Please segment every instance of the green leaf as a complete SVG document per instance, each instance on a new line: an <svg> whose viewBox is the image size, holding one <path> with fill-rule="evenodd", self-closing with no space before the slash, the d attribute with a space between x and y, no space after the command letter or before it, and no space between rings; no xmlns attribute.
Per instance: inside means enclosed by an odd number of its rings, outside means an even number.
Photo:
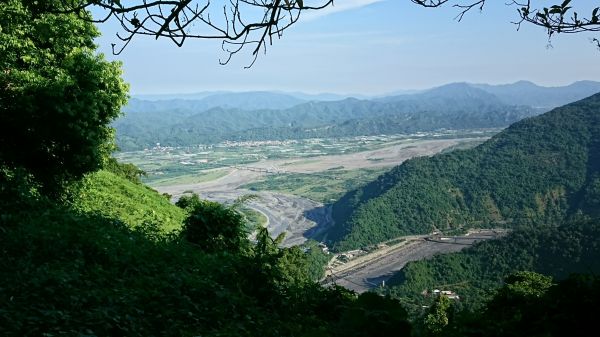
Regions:
<svg viewBox="0 0 600 337"><path fill-rule="evenodd" d="M285 238L285 234L287 233L283 232L281 233L275 238L274 243L277 245L281 244L284 240Z"/></svg>
<svg viewBox="0 0 600 337"><path fill-rule="evenodd" d="M303 0L297 0L297 2L299 6L299 8L303 8L304 7Z"/></svg>

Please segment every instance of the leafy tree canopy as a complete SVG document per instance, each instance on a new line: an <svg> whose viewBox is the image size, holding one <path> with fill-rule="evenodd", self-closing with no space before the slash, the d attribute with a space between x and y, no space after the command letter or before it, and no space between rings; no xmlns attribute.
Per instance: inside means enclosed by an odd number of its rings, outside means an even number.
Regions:
<svg viewBox="0 0 600 337"><path fill-rule="evenodd" d="M197 245L207 252L220 252L227 251L236 253L241 251L245 248L247 241L244 220L243 216L232 207L228 207L218 203L200 199L197 194L181 196L176 205L188 211L189 217L184 221L183 233L184 237L190 242Z"/></svg>
<svg viewBox="0 0 600 337"><path fill-rule="evenodd" d="M102 55L95 54L96 47L92 40L100 34L91 22L78 19L75 15L39 13L25 1L11 0L0 3L0 145L0 165L10 168L23 168L33 175L46 190L55 190L62 182L80 177L87 172L98 169L113 149L113 130L108 124L119 115L121 106L126 103L128 86L122 81L120 63L106 61Z"/></svg>

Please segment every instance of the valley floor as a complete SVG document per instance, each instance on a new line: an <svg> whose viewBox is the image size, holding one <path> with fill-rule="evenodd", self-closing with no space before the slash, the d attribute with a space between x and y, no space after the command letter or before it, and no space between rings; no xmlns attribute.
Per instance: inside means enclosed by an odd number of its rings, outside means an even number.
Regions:
<svg viewBox="0 0 600 337"><path fill-rule="evenodd" d="M389 168L399 164L408 159L419 156L428 156L457 147L473 146L485 140L488 136L460 138L416 140L397 142L371 150L346 154L324 155L305 158L268 159L246 164L236 164L216 169L210 169L210 175L216 179L206 181L177 183L166 185L164 181L150 185L162 193L168 193L175 199L187 192L194 192L209 200L230 203L244 195L255 194L259 197L249 202L247 206L267 216L267 228L274 237L286 231L286 238L283 245L288 246L300 244L332 224L329 206L306 196L333 195L325 186L334 183L339 190L335 196L355 187L345 180L357 170L374 170L362 180L364 184ZM297 180L300 174L302 179L298 188L285 188L276 181L268 180L283 176L285 181L286 174L293 174ZM308 194L300 188L310 184L315 186L314 190L324 189L324 192ZM252 186L254 190L249 190L246 185ZM144 169L144 164L136 163ZM216 175L215 171L223 172Z"/></svg>

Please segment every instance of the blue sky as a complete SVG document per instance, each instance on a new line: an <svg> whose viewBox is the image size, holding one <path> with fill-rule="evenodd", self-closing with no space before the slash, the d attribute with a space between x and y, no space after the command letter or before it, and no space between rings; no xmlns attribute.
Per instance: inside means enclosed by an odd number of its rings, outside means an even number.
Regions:
<svg viewBox="0 0 600 337"><path fill-rule="evenodd" d="M219 65L219 59L225 56L216 41L188 40L181 49L168 41L149 38L137 38L118 56L110 56L110 42L116 42L116 22L99 25L104 36L98 40L101 51L107 54L108 58L123 61L125 79L131 84L131 94L183 93L224 90L233 91L267 90L372 94L380 94L408 89L420 89L460 81L497 84L528 80L544 85L563 85L579 80L600 80L600 51L591 44L589 34L560 35L553 38L551 48L543 29L525 25L518 32L513 22L516 18L516 8L504 5L504 1L489 1L482 13L474 11L466 15L461 22L454 20L458 10L449 6L439 9L425 9L413 4L408 0L337 0L335 8L319 13L305 15L262 55L251 69L243 69L252 59L247 55L238 55L226 66Z"/></svg>

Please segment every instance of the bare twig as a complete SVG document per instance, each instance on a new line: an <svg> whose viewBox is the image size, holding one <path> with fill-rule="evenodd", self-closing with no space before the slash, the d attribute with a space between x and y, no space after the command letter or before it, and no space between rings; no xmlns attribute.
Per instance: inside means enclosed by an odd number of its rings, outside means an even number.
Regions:
<svg viewBox="0 0 600 337"><path fill-rule="evenodd" d="M252 65L255 61L260 50L266 50L266 46L273 43L273 38L280 38L285 30L298 21L302 12L309 10L318 10L334 4L332 0L314 0L315 5L308 5L302 0L154 0L119 1L115 0L59 0L51 3L45 10L56 13L75 13L85 20L101 23L113 18L119 22L122 30L117 36L119 44L113 44L113 53L120 54L136 36L144 35L170 39L178 46L182 45L186 39L190 38L222 40L223 50L229 54L221 63L226 65L233 57L247 46L251 46L253 58ZM90 17L87 10L95 8L101 12L96 18Z"/></svg>

